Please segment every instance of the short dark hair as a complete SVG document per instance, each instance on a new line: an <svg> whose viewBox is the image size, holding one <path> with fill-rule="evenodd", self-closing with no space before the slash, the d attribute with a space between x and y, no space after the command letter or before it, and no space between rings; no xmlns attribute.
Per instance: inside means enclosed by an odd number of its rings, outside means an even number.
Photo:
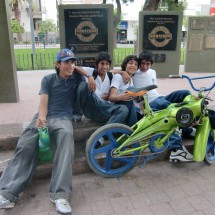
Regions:
<svg viewBox="0 0 215 215"><path fill-rule="evenodd" d="M123 71L127 70L126 69L126 66L130 60L133 60L137 62L138 64L138 68L139 66L139 60L137 56L135 55L127 55L129 56L125 57L121 65L122 72Z"/></svg>
<svg viewBox="0 0 215 215"><path fill-rule="evenodd" d="M59 69L55 64L55 69L58 76L60 72L60 70ZM57 63L61 63L61 60L58 60Z"/></svg>
<svg viewBox="0 0 215 215"><path fill-rule="evenodd" d="M150 61L152 66L153 62L154 62L154 55L151 51L145 50L143 50L139 55L139 63L140 65L141 61L146 60L146 61Z"/></svg>
<svg viewBox="0 0 215 215"><path fill-rule="evenodd" d="M95 59L95 63L97 68L99 63L99 62L103 60L106 60L111 66L112 61L110 55L106 52L100 52L96 58Z"/></svg>

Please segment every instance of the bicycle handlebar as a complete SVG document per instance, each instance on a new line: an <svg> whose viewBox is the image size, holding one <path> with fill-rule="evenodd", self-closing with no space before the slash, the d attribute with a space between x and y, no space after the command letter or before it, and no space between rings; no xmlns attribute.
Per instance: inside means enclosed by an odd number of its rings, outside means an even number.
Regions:
<svg viewBox="0 0 215 215"><path fill-rule="evenodd" d="M190 76L182 75L169 75L169 78L183 78L181 79L186 78L189 82L189 83L193 90L198 91L200 91L200 89L196 88L193 84L193 80L204 79L210 78L214 78L215 76L215 75L211 76L204 76L193 78L188 77ZM205 87L204 91L208 91L212 90L215 86L215 82L212 84L213 85L207 88Z"/></svg>

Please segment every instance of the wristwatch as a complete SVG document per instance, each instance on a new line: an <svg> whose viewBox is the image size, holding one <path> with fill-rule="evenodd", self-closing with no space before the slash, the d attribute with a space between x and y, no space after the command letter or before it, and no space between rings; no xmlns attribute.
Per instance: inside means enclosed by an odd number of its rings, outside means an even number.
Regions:
<svg viewBox="0 0 215 215"><path fill-rule="evenodd" d="M92 74L87 74L86 77L88 78L92 76Z"/></svg>

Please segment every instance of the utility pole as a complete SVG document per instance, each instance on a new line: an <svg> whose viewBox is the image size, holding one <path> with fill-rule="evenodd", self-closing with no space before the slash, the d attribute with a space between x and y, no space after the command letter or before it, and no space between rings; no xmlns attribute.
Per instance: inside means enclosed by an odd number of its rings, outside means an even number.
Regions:
<svg viewBox="0 0 215 215"><path fill-rule="evenodd" d="M34 28L33 21L32 6L32 0L28 0L29 6L29 13L30 23L31 33L32 47L32 55L35 55L35 43Z"/></svg>

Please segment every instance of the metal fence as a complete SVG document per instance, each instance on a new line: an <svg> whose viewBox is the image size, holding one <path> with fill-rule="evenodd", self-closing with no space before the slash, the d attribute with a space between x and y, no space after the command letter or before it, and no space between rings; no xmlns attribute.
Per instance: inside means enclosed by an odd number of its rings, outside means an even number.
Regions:
<svg viewBox="0 0 215 215"><path fill-rule="evenodd" d="M15 54L15 56L16 66L17 70L36 70L49 69L53 69L56 61L55 58L57 52L55 53L36 53L35 55L31 54ZM132 49L131 51L119 52L114 52L113 66L116 67L122 66L121 65L121 64L124 58L128 55L133 54L133 53Z"/></svg>
<svg viewBox="0 0 215 215"><path fill-rule="evenodd" d="M17 70L36 70L49 69L53 69L55 64L55 58L56 54L52 53L38 53L34 55L32 54L16 54L15 56L16 66Z"/></svg>
<svg viewBox="0 0 215 215"><path fill-rule="evenodd" d="M58 52L54 53L53 52L51 53L36 53L35 55L31 54L15 54L15 56L16 66L17 70L38 70L49 69L53 69L55 64L55 57L57 53ZM134 51L133 50L129 50L121 52L116 50L115 52L114 50L113 65L115 67L120 67L123 60L126 56L133 54ZM184 51L181 51L181 64L184 64L185 55Z"/></svg>

